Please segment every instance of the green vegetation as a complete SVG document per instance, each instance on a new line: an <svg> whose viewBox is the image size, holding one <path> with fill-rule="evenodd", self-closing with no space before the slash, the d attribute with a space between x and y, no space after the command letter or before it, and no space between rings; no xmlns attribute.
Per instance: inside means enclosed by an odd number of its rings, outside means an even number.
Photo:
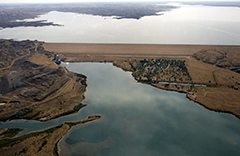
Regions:
<svg viewBox="0 0 240 156"><path fill-rule="evenodd" d="M82 108L88 105L84 104L80 103L80 104L74 107L74 109L66 112L58 115L59 116L57 116L52 119L57 118L63 116L65 116L71 114L76 113Z"/></svg>
<svg viewBox="0 0 240 156"><path fill-rule="evenodd" d="M26 148L24 148L19 152L18 153L16 152L15 151L14 156L21 155L22 153L26 153L26 152L28 148L24 147Z"/></svg>
<svg viewBox="0 0 240 156"><path fill-rule="evenodd" d="M87 86L86 80L87 78L85 75L81 74L76 74L77 76L76 82L79 82L81 79L81 84L85 86Z"/></svg>
<svg viewBox="0 0 240 156"><path fill-rule="evenodd" d="M25 129L15 128L11 128L7 130L3 135L4 135L3 138L11 138L15 136L20 132L24 130Z"/></svg>
<svg viewBox="0 0 240 156"><path fill-rule="evenodd" d="M84 120L73 122L65 122L66 125L67 123L70 127L74 126L78 124L82 124L98 119L102 118L101 117L100 115L94 115L92 116L88 116L88 118Z"/></svg>
<svg viewBox="0 0 240 156"><path fill-rule="evenodd" d="M216 85L218 85L214 72L216 71L213 71L212 74Z"/></svg>
<svg viewBox="0 0 240 156"><path fill-rule="evenodd" d="M82 85L87 86L86 79L83 79L81 82Z"/></svg>
<svg viewBox="0 0 240 156"><path fill-rule="evenodd" d="M13 145L18 143L28 138L36 136L43 133L47 133L49 134L53 132L55 130L62 127L62 125L60 125L43 131L37 132L26 134L26 135L11 139L6 139L0 140L0 148L9 146L13 146Z"/></svg>
<svg viewBox="0 0 240 156"><path fill-rule="evenodd" d="M81 74L77 74L76 73L77 77L84 78L86 79L87 77L85 75Z"/></svg>
<svg viewBox="0 0 240 156"><path fill-rule="evenodd" d="M27 134L26 135L15 138L9 139L11 138L5 138L1 140L0 141L0 149L4 147L12 146L21 142L29 138L33 137L46 133L47 135L43 138L41 139L42 143L41 144L38 148L38 151L41 151L44 146L48 143L49 143L47 139L45 138L49 138L49 134L50 135L56 130L60 128L65 124L69 125L69 129L73 126L78 124L82 124L93 121L94 120L100 119L102 117L99 115L95 115L91 116L88 116L88 118L84 120L73 122L65 122L65 123L49 129L38 132L35 132ZM29 147L23 147L21 151L17 152L16 152L12 155L20 155L27 152L28 148ZM59 138L55 144L53 154L56 156L58 155L58 149L57 145L60 140Z"/></svg>
<svg viewBox="0 0 240 156"><path fill-rule="evenodd" d="M180 60L160 59L145 59L143 60L137 61L133 61L129 62L131 66L132 75L134 76L136 80L150 82L166 81L179 82L191 82L191 78L188 72L187 68L185 64L185 61Z"/></svg>
<svg viewBox="0 0 240 156"><path fill-rule="evenodd" d="M167 88L169 87L169 84L164 84L164 87Z"/></svg>
<svg viewBox="0 0 240 156"><path fill-rule="evenodd" d="M60 142L60 138L55 144L53 153L54 155L55 156L59 156L58 151L58 145L57 147L59 140Z"/></svg>
<svg viewBox="0 0 240 156"><path fill-rule="evenodd" d="M41 150L43 146L47 144L47 140L44 140L39 148L38 152L39 151Z"/></svg>

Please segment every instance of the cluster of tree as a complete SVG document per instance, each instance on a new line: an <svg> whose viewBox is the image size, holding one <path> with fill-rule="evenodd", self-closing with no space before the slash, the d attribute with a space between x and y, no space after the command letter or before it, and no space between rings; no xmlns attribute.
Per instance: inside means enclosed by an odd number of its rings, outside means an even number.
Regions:
<svg viewBox="0 0 240 156"><path fill-rule="evenodd" d="M184 80L191 80L191 78L188 72L187 68L185 64L185 61L180 60L160 59L145 59L136 62L130 63L132 68L133 74L133 75L136 79L141 80L143 79L149 81L183 81L183 78L184 76Z"/></svg>

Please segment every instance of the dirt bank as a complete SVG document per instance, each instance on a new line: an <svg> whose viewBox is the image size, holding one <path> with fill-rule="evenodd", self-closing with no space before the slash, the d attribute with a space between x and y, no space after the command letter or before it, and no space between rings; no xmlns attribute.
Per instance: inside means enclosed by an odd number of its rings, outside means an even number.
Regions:
<svg viewBox="0 0 240 156"><path fill-rule="evenodd" d="M101 116L96 115L94 116L90 116L86 119L76 122L71 122L65 123L61 125L38 132L27 134L23 136L11 139L0 139L0 152L2 156L17 155L29 155L44 156L42 155L54 156L58 155L58 149L57 144L62 137L70 130L72 126L79 124L84 124L101 118Z"/></svg>
<svg viewBox="0 0 240 156"><path fill-rule="evenodd" d="M240 56L240 46L229 46L207 45L167 45L135 44L92 44L58 43L44 43L43 46L48 50L67 58L67 61L77 62L80 61L112 62L117 66L128 71L132 71L135 78L136 79L152 85L161 89L171 90L186 93L188 98L198 103L211 110L230 113L233 114L239 118L240 114L240 74L233 71L238 65L238 56ZM186 77L187 74L175 67L172 67L164 64L164 67L154 67L151 65L156 63L155 59L162 59L162 58L170 60L185 60L187 71L190 77ZM159 81L184 82L196 84L205 84L206 87L187 86L175 85L165 85L152 82L154 81ZM154 59L152 63L144 69L139 62L145 59L151 60ZM161 73L155 72L155 69L160 69ZM230 67L225 65L229 63ZM214 60L214 64L210 63ZM219 57L220 54L223 57Z"/></svg>
<svg viewBox="0 0 240 156"><path fill-rule="evenodd" d="M0 120L5 121L13 119L31 119L45 121L65 115L76 112L81 108L86 106L80 103L84 98L84 93L86 89L86 76L70 72L63 67L56 64L51 60L53 54L45 50L38 41L21 41L21 42L10 40L0 40L0 53L2 58L0 61L0 112Z"/></svg>

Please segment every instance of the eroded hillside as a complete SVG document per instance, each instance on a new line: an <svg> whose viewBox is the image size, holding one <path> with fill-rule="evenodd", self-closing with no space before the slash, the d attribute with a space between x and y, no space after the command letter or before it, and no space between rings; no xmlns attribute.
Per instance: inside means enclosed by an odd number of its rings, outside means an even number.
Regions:
<svg viewBox="0 0 240 156"><path fill-rule="evenodd" d="M196 58L196 59L209 64L215 65L222 68L226 68L236 72L240 73L240 50L237 46L236 48L232 47L233 48L227 48L209 49L204 49L194 53L193 57Z"/></svg>
<svg viewBox="0 0 240 156"><path fill-rule="evenodd" d="M18 119L22 118L27 119L32 119L44 121L63 115L69 114L77 111L84 106L81 102L84 98L84 94L86 87L86 77L83 75L77 74L70 72L63 67L55 64L51 59L53 54L44 50L40 43L36 41L25 41L19 42L11 40L0 40L0 52L1 58L0 63L1 67L0 80L0 120L5 121L11 119Z"/></svg>

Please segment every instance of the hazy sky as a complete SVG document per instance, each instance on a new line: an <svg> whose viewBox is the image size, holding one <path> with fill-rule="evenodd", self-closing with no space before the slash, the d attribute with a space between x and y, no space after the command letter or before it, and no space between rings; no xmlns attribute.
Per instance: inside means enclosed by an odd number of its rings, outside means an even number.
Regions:
<svg viewBox="0 0 240 156"><path fill-rule="evenodd" d="M117 2L130 1L134 2L133 1L137 2L138 1L148 1L146 0L0 0L0 3L55 3L72 2ZM226 0L150 0L153 1L176 1L174 2L181 1L228 1ZM236 1L240 2L240 0L230 0L232 1Z"/></svg>

